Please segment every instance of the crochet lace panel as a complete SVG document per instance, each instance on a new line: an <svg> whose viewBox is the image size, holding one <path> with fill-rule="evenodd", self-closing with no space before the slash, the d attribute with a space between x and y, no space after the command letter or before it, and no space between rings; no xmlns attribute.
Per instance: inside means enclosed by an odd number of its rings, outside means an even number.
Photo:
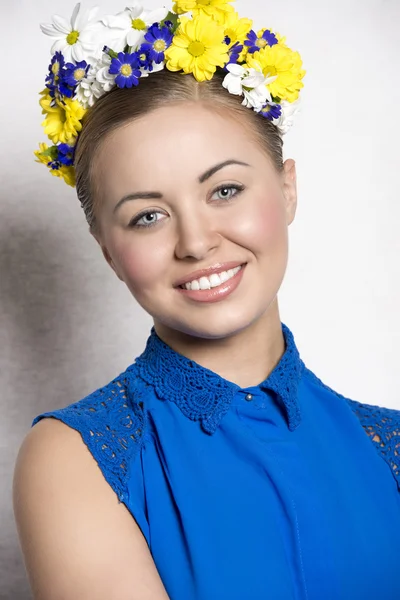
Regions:
<svg viewBox="0 0 400 600"><path fill-rule="evenodd" d="M192 420L199 420L204 430L211 435L216 431L223 417L229 409L232 399L240 387L177 352L160 339L153 326L144 351L129 369L137 370L140 377L148 384L153 386L158 399L173 401L185 416ZM297 389L305 366L301 360L291 332L287 326L282 323L282 329L286 344L286 350L279 363L266 380L260 384L261 388L270 389L279 395L286 410L289 427L292 431L298 426L301 418L297 397Z"/></svg>
<svg viewBox="0 0 400 600"><path fill-rule="evenodd" d="M365 404L352 400L349 402L353 410L360 420L366 432L377 449L391 468L400 489L400 410L393 409Z"/></svg>
<svg viewBox="0 0 400 600"><path fill-rule="evenodd" d="M104 387L100 388L76 403L60 409L40 415L34 419L32 426L42 418L47 417L55 417L80 432L84 441L108 482L116 493L120 502L129 500L127 484L134 458L140 451L142 445L147 437L146 421L143 400L145 392L145 385L126 371Z"/></svg>
<svg viewBox="0 0 400 600"><path fill-rule="evenodd" d="M389 466L397 483L400 492L400 410L366 404L347 398L329 387L325 384L313 373L307 369L308 375L321 386L330 391L348 403L375 447L379 453Z"/></svg>
<svg viewBox="0 0 400 600"><path fill-rule="evenodd" d="M282 330L284 334L286 349L277 366L265 380L261 383L260 387L275 392L278 398L280 398L286 410L288 422L289 430L293 431L298 427L301 421L301 408L298 399L298 388L306 367L301 358L294 339L293 333L286 325L282 323Z"/></svg>

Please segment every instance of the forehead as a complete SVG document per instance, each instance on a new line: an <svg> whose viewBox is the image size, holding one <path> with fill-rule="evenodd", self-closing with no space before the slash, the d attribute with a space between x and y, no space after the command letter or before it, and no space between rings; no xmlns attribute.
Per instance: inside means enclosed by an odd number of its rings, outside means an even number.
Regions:
<svg viewBox="0 0 400 600"><path fill-rule="evenodd" d="M138 186L144 189L153 189L157 184L166 186L172 183L195 182L200 174L215 164L234 158L252 162L255 167L268 168L269 160L248 124L231 115L225 115L198 104L188 103L159 108L150 113L120 127L110 134L100 147L95 163L95 175L101 189L108 195L128 192L125 186Z"/></svg>

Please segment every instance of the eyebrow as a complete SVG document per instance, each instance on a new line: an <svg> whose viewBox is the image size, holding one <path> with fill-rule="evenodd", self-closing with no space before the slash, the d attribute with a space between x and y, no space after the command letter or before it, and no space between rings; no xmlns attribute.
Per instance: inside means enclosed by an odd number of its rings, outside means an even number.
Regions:
<svg viewBox="0 0 400 600"><path fill-rule="evenodd" d="M128 201L138 199L161 199L163 195L159 192L152 192L140 192L130 193L122 197L114 207L113 212L114 213L119 209L121 205ZM227 166L235 164L243 166L250 167L248 163L241 161L233 159L229 159L210 168L204 173L198 177L199 183L203 183L210 178L217 172Z"/></svg>

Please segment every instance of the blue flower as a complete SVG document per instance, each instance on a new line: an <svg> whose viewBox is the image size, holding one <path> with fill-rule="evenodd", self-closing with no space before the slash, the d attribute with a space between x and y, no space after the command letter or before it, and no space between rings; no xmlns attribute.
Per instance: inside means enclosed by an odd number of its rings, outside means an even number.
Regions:
<svg viewBox="0 0 400 600"><path fill-rule="evenodd" d="M65 62L62 53L58 51L53 56L51 62L49 66L49 72L45 80L46 86L50 90L50 94L54 99L55 95L55 91L57 87L58 83L63 71Z"/></svg>
<svg viewBox="0 0 400 600"><path fill-rule="evenodd" d="M58 170L60 169L62 165L61 164L58 160L49 160L49 163L48 161L47 165L51 170Z"/></svg>
<svg viewBox="0 0 400 600"><path fill-rule="evenodd" d="M57 146L58 154L58 162L67 166L72 166L74 158L75 151L75 147L64 143L62 143Z"/></svg>
<svg viewBox="0 0 400 600"><path fill-rule="evenodd" d="M82 61L75 64L71 63L66 63L64 73L63 71L62 77L63 81L69 86L74 87L83 79L84 79L89 69L89 66L86 61Z"/></svg>
<svg viewBox="0 0 400 600"><path fill-rule="evenodd" d="M108 73L116 75L115 81L118 87L123 88L130 88L134 85L137 86L142 72L139 69L139 65L137 53L128 53L118 52L118 58L113 58Z"/></svg>
<svg viewBox="0 0 400 600"><path fill-rule="evenodd" d="M276 36L269 30L265 30L260 38L253 29L247 35L247 39L244 43L248 48L248 53L253 53L268 45L268 46L272 46L278 43Z"/></svg>
<svg viewBox="0 0 400 600"><path fill-rule="evenodd" d="M71 88L71 87L67 85L64 79L61 79L58 84L57 89L57 90L61 96L65 96L69 98L73 97L75 92L75 88Z"/></svg>
<svg viewBox="0 0 400 600"><path fill-rule="evenodd" d="M73 97L75 93L76 87L81 80L85 77L89 69L89 65L84 60L76 64L70 63L66 63L60 76L58 84L58 92L63 95L69 98Z"/></svg>
<svg viewBox="0 0 400 600"><path fill-rule="evenodd" d="M280 104L271 103L267 103L262 109L260 112L261 115L271 121L280 117L282 113L282 108Z"/></svg>
<svg viewBox="0 0 400 600"><path fill-rule="evenodd" d="M144 37L146 41L142 46L149 50L149 59L159 65L164 59L164 52L172 43L173 34L169 27L161 27L156 23L150 26Z"/></svg>
<svg viewBox="0 0 400 600"><path fill-rule="evenodd" d="M243 45L238 42L237 42L230 48L229 53L229 60L227 64L225 65L224 70L228 71L227 70L226 68L228 64L236 64L243 49Z"/></svg>
<svg viewBox="0 0 400 600"><path fill-rule="evenodd" d="M150 71L152 70L152 62L150 59L150 52L151 48L150 48L149 44L142 44L136 53L137 58L140 68L143 68Z"/></svg>

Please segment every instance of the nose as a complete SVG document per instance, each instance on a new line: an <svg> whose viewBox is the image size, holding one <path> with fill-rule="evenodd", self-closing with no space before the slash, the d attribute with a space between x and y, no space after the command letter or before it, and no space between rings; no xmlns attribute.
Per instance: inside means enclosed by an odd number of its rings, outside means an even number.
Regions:
<svg viewBox="0 0 400 600"><path fill-rule="evenodd" d="M175 256L180 259L193 258L200 260L204 259L211 251L219 246L221 237L215 228L215 220L213 225L209 216L202 215L199 211L194 211L189 215L182 215L177 221L177 239L175 249Z"/></svg>

